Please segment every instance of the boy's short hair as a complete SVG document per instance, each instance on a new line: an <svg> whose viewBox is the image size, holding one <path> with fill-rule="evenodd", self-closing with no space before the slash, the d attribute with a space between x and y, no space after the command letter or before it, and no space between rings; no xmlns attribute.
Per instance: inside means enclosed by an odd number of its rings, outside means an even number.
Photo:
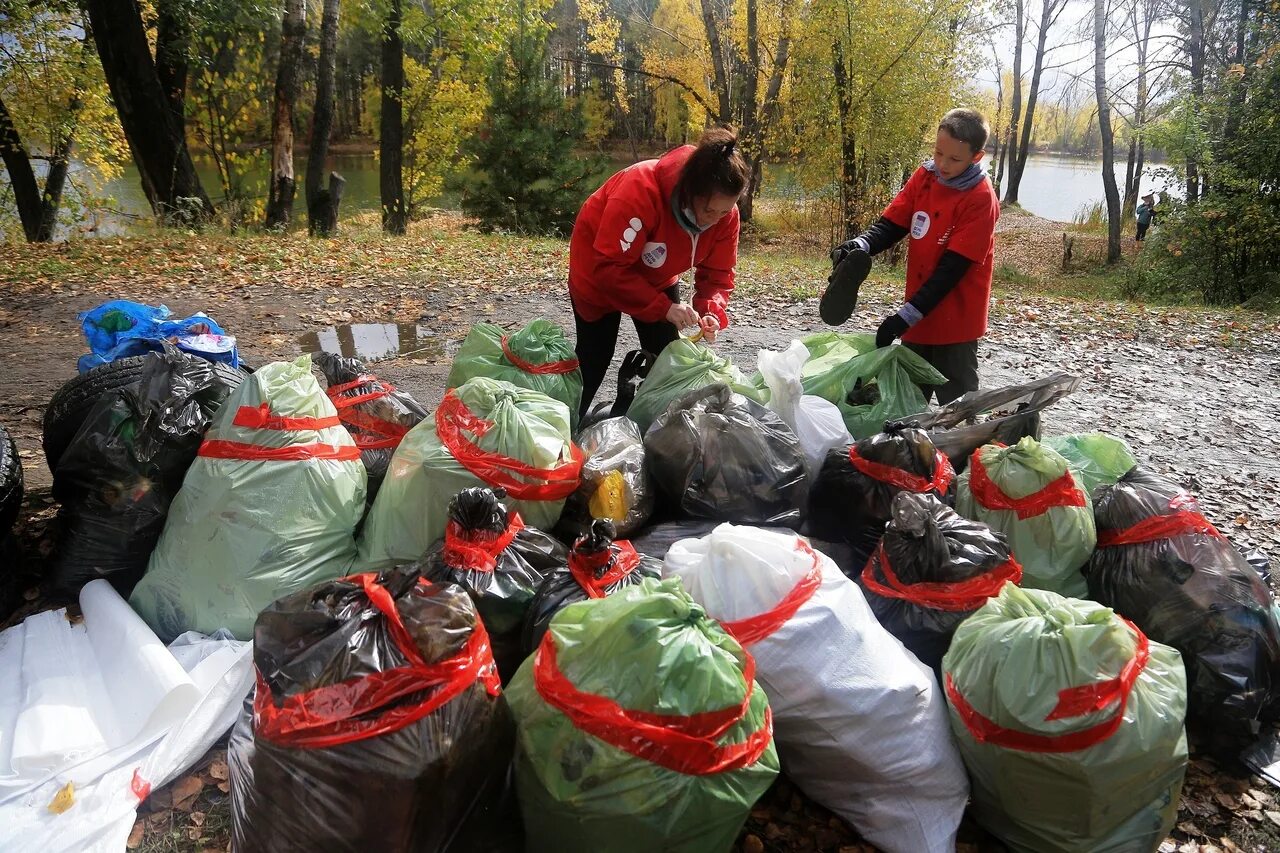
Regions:
<svg viewBox="0 0 1280 853"><path fill-rule="evenodd" d="M967 108L958 108L950 110L939 123L939 131L945 131L954 138L967 143L974 154L984 150L989 136L989 126L984 116L976 110Z"/></svg>

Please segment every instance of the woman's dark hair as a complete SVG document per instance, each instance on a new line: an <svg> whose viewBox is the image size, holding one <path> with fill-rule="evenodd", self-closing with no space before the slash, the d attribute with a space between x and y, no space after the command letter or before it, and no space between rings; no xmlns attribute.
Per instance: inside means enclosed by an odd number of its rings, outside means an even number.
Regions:
<svg viewBox="0 0 1280 853"><path fill-rule="evenodd" d="M695 198L704 198L716 193L737 197L745 189L750 177L750 169L738 147L736 134L731 128L721 127L706 130L698 141L696 148L683 167L675 188L676 197L683 205Z"/></svg>

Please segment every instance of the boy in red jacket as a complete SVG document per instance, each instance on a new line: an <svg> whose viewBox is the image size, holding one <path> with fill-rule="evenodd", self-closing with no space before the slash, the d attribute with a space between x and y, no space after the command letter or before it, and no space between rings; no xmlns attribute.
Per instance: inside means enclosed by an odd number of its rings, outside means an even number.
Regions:
<svg viewBox="0 0 1280 853"><path fill-rule="evenodd" d="M726 309L734 284L739 227L737 201L751 175L731 129L716 128L705 131L697 146L687 145L670 151L659 159L639 162L613 175L585 202L575 222L570 244L569 290L575 318L576 352L584 379L581 413L585 415L613 357L622 313L631 315L643 350L657 354L677 337L679 328L701 326L708 341L729 324ZM691 269L695 270L692 305L682 300L678 277Z"/></svg>
<svg viewBox="0 0 1280 853"><path fill-rule="evenodd" d="M871 269L871 258L910 234L906 278L906 302L881 322L876 333L876 346L888 346L897 338L940 371L949 380L943 385L924 389L927 397L936 392L940 405L978 388L977 342L986 333L993 267L994 231L999 215L999 201L979 164L990 132L984 116L972 109L953 109L944 116L937 131L934 157L918 168L878 221L864 233L832 250L833 275L820 303L820 316L829 325L840 325L852 314L859 286Z"/></svg>

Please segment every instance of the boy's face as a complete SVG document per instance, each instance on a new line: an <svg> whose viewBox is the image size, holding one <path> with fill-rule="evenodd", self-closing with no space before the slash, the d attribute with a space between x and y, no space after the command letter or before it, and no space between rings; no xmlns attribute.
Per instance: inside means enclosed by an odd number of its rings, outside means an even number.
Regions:
<svg viewBox="0 0 1280 853"><path fill-rule="evenodd" d="M956 178L972 163L978 162L983 156L983 151L973 152L968 143L954 138L945 130L940 129L937 134L934 156L934 162L939 174L946 179Z"/></svg>

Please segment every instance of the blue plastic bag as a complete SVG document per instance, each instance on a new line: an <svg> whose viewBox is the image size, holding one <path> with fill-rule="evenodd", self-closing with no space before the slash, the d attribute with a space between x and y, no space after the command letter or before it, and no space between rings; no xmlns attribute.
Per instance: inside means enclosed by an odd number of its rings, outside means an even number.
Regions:
<svg viewBox="0 0 1280 853"><path fill-rule="evenodd" d="M78 316L91 351L79 359L78 368L81 373L116 360L160 350L162 341L173 339L181 349L212 361L223 362L238 367L238 354L233 336L229 336L213 319L201 312L180 320L171 320L172 312L165 306L151 306L126 300L112 300Z"/></svg>

